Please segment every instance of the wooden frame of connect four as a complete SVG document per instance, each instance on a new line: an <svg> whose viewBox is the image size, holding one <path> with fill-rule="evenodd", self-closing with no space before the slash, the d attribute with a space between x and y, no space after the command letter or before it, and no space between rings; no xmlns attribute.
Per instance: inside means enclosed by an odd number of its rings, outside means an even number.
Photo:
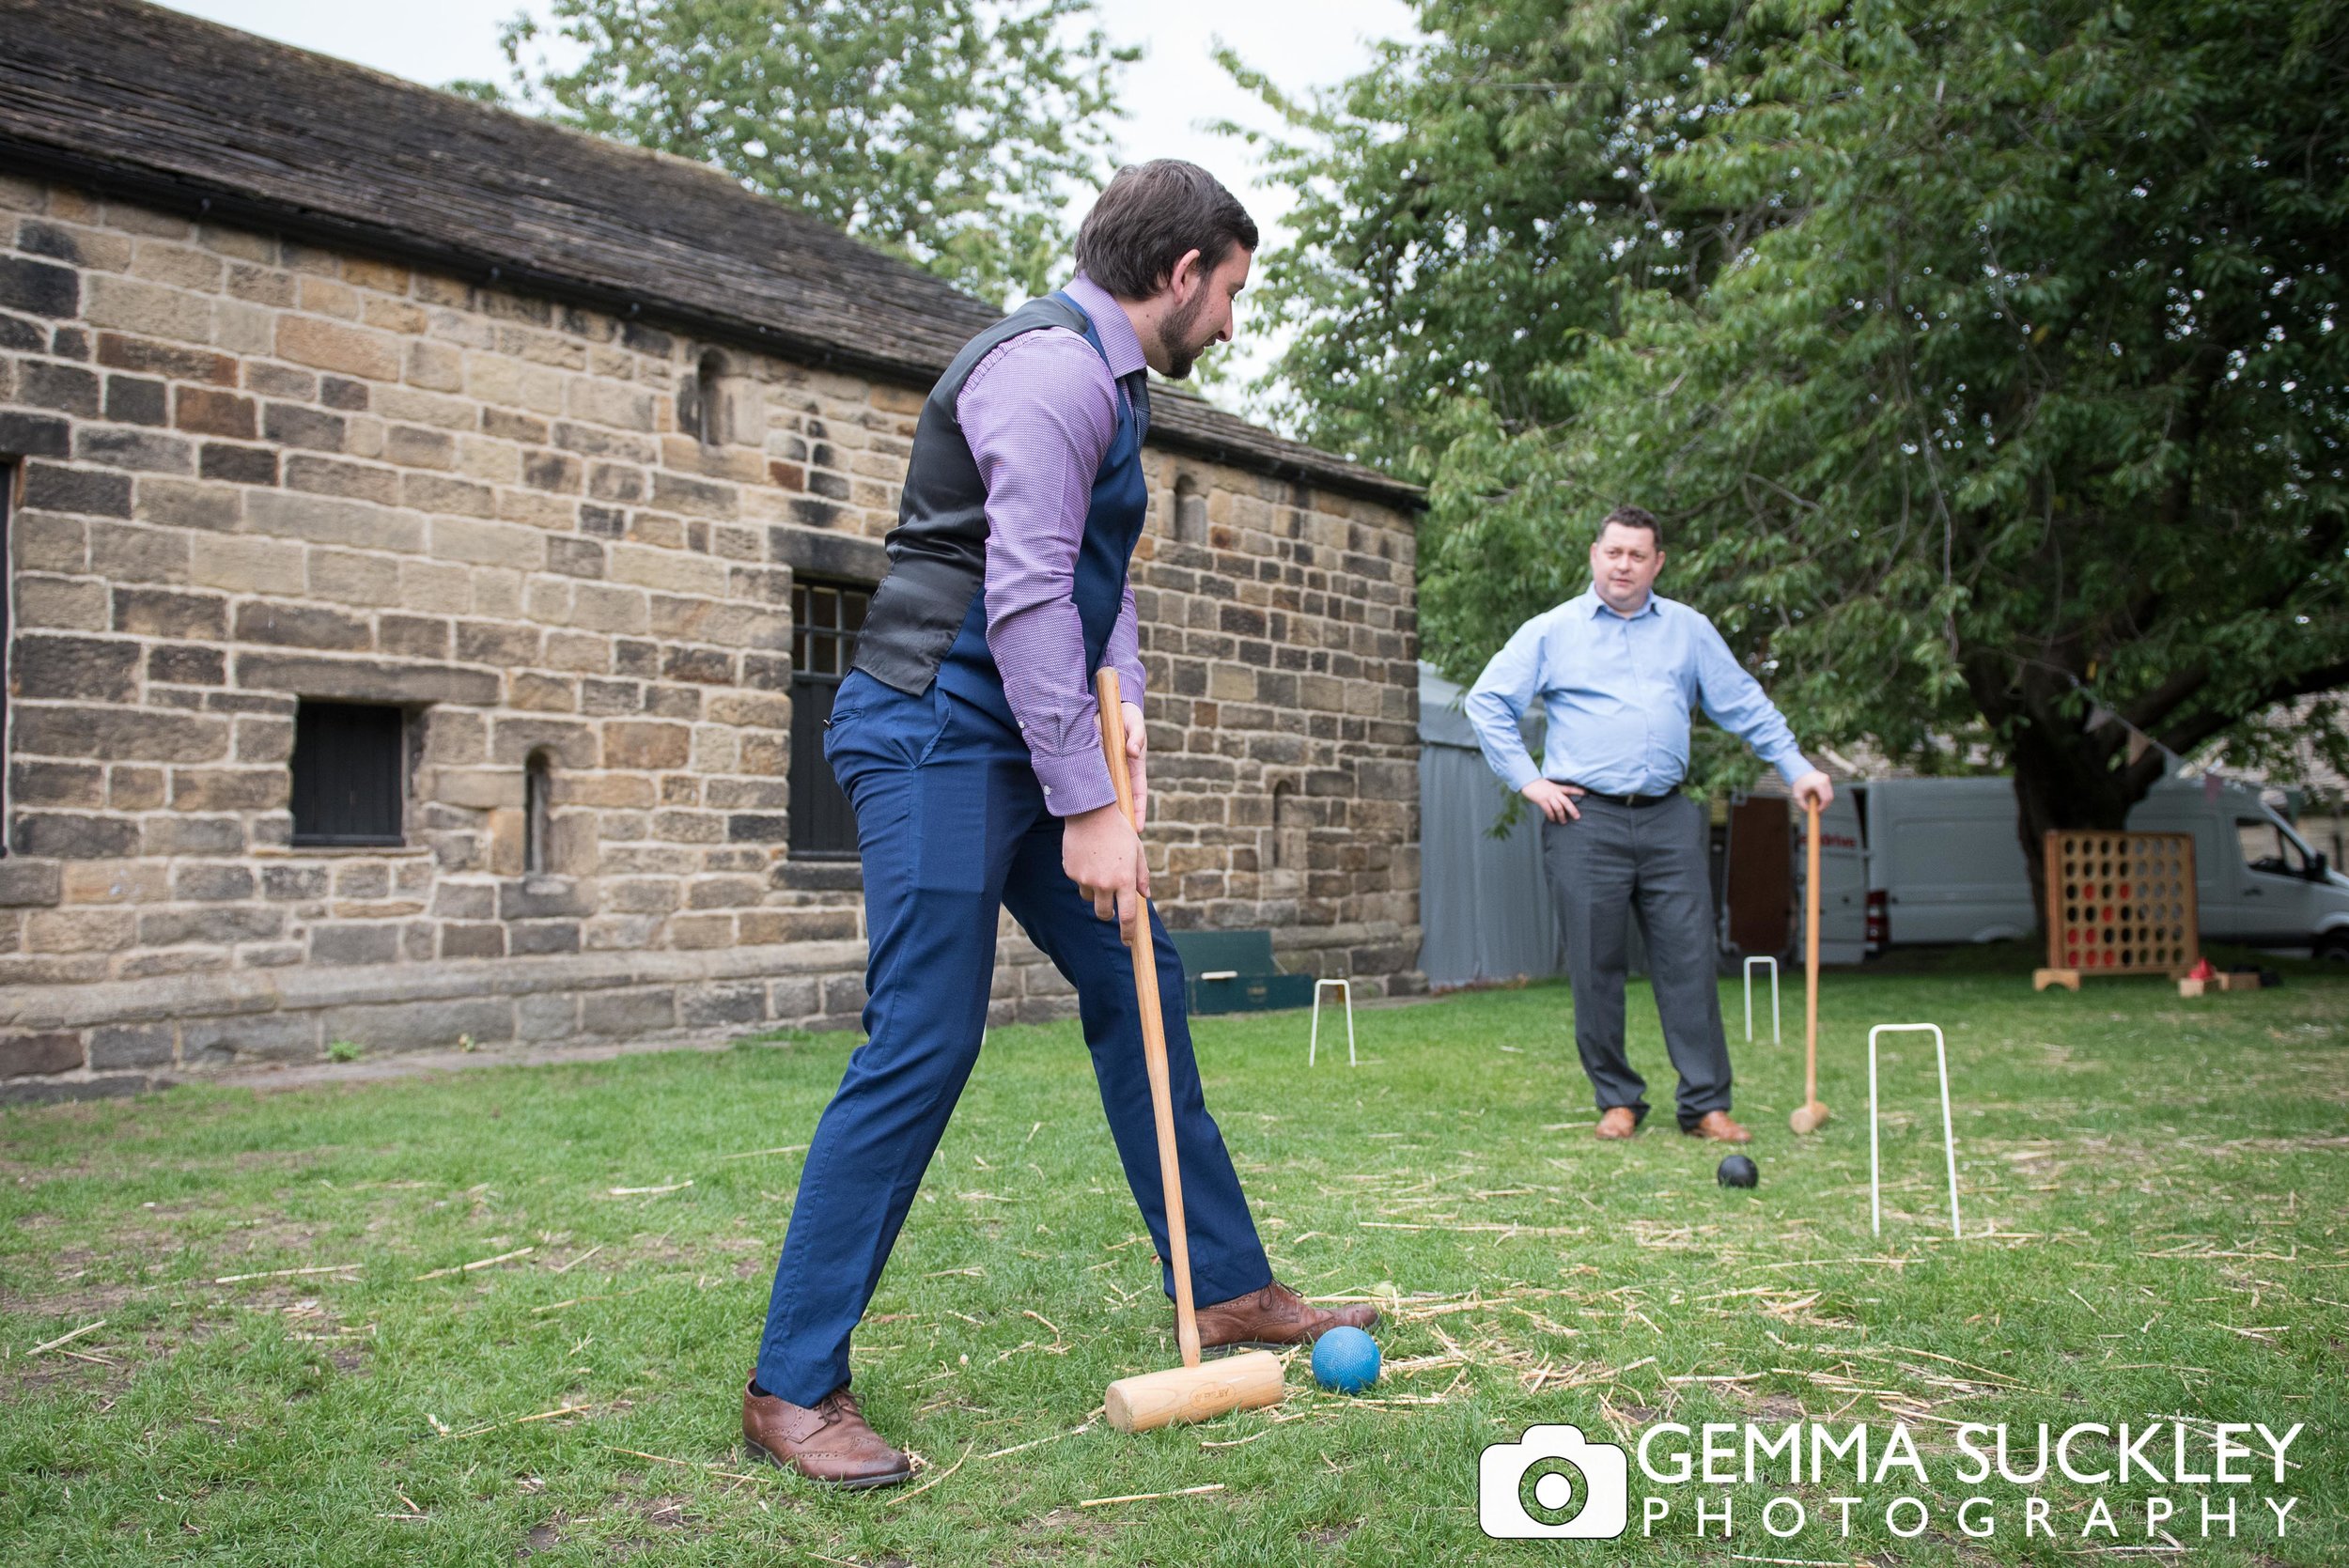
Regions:
<svg viewBox="0 0 2349 1568"><path fill-rule="evenodd" d="M2200 960L2194 844L2189 833L2050 830L2045 839L2048 971L2075 975L2183 975Z"/></svg>

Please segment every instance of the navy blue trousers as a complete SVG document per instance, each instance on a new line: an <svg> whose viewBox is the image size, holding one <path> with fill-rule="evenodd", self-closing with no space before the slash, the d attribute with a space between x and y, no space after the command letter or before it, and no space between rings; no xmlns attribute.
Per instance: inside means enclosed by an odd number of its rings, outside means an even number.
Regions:
<svg viewBox="0 0 2349 1568"><path fill-rule="evenodd" d="M1077 990L1082 1030L1125 1176L1159 1250L1164 1288L1172 1289L1160 1178L1131 964L1116 923L1101 921L1062 869L1062 821L1050 814L1018 733L939 688L912 698L856 673L838 691L825 753L857 815L869 938L865 1033L813 1136L777 1268L755 1372L766 1390L807 1406L849 1381L848 1345L980 1049L995 959L998 910L1006 908ZM1194 1295L1205 1305L1252 1293L1270 1282L1270 1270L1221 1133L1206 1108L1187 1026L1180 959L1153 916Z"/></svg>

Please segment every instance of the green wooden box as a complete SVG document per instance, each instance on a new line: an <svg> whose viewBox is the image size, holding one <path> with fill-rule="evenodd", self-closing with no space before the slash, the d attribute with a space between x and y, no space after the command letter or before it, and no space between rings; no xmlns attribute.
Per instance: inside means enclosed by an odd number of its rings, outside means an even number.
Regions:
<svg viewBox="0 0 2349 1568"><path fill-rule="evenodd" d="M1187 1009L1193 1016L1265 1011L1310 1006L1314 999L1315 976L1281 972L1274 962L1269 930L1170 932L1185 970Z"/></svg>

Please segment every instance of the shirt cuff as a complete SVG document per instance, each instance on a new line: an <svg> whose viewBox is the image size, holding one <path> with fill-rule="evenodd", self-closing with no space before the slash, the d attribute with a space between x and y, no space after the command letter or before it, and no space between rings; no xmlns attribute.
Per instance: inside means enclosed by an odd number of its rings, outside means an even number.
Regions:
<svg viewBox="0 0 2349 1568"><path fill-rule="evenodd" d="M1513 793L1521 793L1526 786L1544 775L1539 768L1529 759L1512 766L1506 778L1507 785Z"/></svg>
<svg viewBox="0 0 2349 1568"><path fill-rule="evenodd" d="M1777 759L1774 764L1790 788L1803 776L1816 770L1812 763L1799 752L1794 752Z"/></svg>
<svg viewBox="0 0 2349 1568"><path fill-rule="evenodd" d="M1097 746L1082 752L1057 755L1031 753L1032 766L1044 793L1048 812L1064 818L1114 803L1117 796L1105 760Z"/></svg>

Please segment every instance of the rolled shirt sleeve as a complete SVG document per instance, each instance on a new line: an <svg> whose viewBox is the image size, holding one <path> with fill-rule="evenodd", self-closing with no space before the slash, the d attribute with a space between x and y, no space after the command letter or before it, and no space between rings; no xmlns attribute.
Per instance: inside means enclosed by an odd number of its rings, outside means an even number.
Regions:
<svg viewBox="0 0 2349 1568"><path fill-rule="evenodd" d="M1143 704L1146 677L1139 654L1137 614L1134 592L1129 580L1123 590L1121 606L1107 641L1104 662L1119 675L1121 702L1132 704L1139 709Z"/></svg>
<svg viewBox="0 0 2349 1568"><path fill-rule="evenodd" d="M1112 803L1115 793L1100 748L1097 702L1087 685L1082 625L1073 598L1076 564L1100 462L1116 433L1118 392L1101 358L1080 334L1053 327L1023 334L996 349L968 378L957 402L957 417L987 489L985 584L988 641L1050 812L1065 817ZM1108 658L1138 704L1143 688L1129 585L1108 647Z"/></svg>
<svg viewBox="0 0 2349 1568"><path fill-rule="evenodd" d="M1742 738L1765 762L1775 768L1790 785L1813 768L1799 748L1791 729L1753 675L1739 663L1709 619L1692 614L1696 627L1693 640L1699 700L1704 712L1721 728Z"/></svg>
<svg viewBox="0 0 2349 1568"><path fill-rule="evenodd" d="M1491 769L1513 791L1520 791L1542 773L1524 744L1518 722L1541 691L1543 644L1548 617L1544 615L1526 622L1486 665L1463 701L1463 709L1476 734L1481 750Z"/></svg>

